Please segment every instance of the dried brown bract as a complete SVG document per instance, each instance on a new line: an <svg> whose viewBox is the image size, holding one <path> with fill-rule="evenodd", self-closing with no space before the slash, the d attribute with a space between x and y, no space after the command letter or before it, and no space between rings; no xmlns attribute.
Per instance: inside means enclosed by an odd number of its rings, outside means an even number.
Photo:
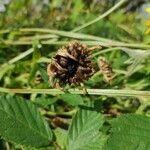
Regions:
<svg viewBox="0 0 150 150"><path fill-rule="evenodd" d="M34 84L35 83L36 84L40 84L43 80L40 73L38 71L35 76Z"/></svg>
<svg viewBox="0 0 150 150"><path fill-rule="evenodd" d="M58 50L58 51L52 61L53 62L49 64L47 68L47 72L50 78L54 78L58 79L60 83L77 84L83 83L85 79L86 81L94 72L93 65L90 58L91 50L96 49L96 47L89 48L84 44L78 43L80 42L75 41L66 46L65 46Z"/></svg>
<svg viewBox="0 0 150 150"><path fill-rule="evenodd" d="M112 79L116 76L115 75L109 62L103 57L99 57L98 61L98 65L103 76L105 81L109 83L111 83Z"/></svg>

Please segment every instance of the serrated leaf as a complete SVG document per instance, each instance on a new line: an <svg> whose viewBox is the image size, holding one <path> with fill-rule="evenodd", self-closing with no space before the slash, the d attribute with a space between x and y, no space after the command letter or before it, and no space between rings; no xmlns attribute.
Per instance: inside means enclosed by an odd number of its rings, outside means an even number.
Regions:
<svg viewBox="0 0 150 150"><path fill-rule="evenodd" d="M61 97L63 100L64 101L69 104L69 105L76 106L83 104L83 98L79 95L68 94L65 94L61 95Z"/></svg>
<svg viewBox="0 0 150 150"><path fill-rule="evenodd" d="M124 115L114 120L112 124L112 128L110 138L108 139L108 143L105 147L105 150L146 150L150 149L150 118L145 116L139 115Z"/></svg>
<svg viewBox="0 0 150 150"><path fill-rule="evenodd" d="M86 110L81 109L75 116L69 129L68 141L67 146L67 150L101 150L103 144L100 139L101 135L99 130L102 125L104 121L102 115L96 111Z"/></svg>
<svg viewBox="0 0 150 150"><path fill-rule="evenodd" d="M127 76L129 76L136 72L138 70L142 68L138 66L144 61L142 60L144 60L148 58L149 56L150 58L150 52L145 50L136 49L122 48L121 49L125 52L132 58L133 58L133 62L132 63L129 67L128 69Z"/></svg>
<svg viewBox="0 0 150 150"><path fill-rule="evenodd" d="M50 142L52 139L52 133L48 125L37 110L34 104L33 105L30 101L26 101L19 97L14 97L10 96L6 95L8 96L0 96L0 136L8 141L14 142L19 144L36 147L48 146Z"/></svg>

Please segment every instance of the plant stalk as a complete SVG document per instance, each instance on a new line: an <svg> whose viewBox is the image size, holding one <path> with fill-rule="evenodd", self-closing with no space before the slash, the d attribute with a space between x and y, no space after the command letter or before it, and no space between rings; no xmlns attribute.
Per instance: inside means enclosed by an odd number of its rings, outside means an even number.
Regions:
<svg viewBox="0 0 150 150"><path fill-rule="evenodd" d="M72 32L76 32L91 25L97 22L107 16L118 8L128 0L120 0L119 2L107 11L103 14L99 16L95 19L80 26L72 30Z"/></svg>
<svg viewBox="0 0 150 150"><path fill-rule="evenodd" d="M144 91L128 90L118 90L114 89L116 90L108 89L85 89L87 90L87 94L92 95L98 95L115 96L120 96L135 97L142 96L146 97L150 97L150 91ZM5 93L11 93L28 94L34 94L32 93L41 94L48 94L53 95L64 94L65 92L61 90L57 89L14 89L2 88L1 86L0 91L0 92ZM85 94L84 90L74 89L69 89L68 92L72 94Z"/></svg>

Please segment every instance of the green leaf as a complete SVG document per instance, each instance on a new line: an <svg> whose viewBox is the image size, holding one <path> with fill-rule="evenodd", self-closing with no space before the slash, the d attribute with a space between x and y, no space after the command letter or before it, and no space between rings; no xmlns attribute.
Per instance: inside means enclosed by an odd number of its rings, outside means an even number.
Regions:
<svg viewBox="0 0 150 150"><path fill-rule="evenodd" d="M49 79L46 71L46 67L45 67L41 65L39 65L38 68L40 72L41 76L45 83L48 83L49 81Z"/></svg>
<svg viewBox="0 0 150 150"><path fill-rule="evenodd" d="M34 148L36 147L31 147L27 146L29 147L25 146L22 146L18 148L15 147L15 150L21 150L19 149L26 150L56 150L55 147L51 146L46 147Z"/></svg>
<svg viewBox="0 0 150 150"><path fill-rule="evenodd" d="M17 148L15 146L15 150L21 150L19 149L26 150L56 150L55 147L51 146L46 147L34 148L36 147L31 147L27 146L29 147L22 145L24 146L21 146Z"/></svg>
<svg viewBox="0 0 150 150"><path fill-rule="evenodd" d="M36 98L34 102L35 104L39 106L44 108L48 108L49 105L51 105L57 101L57 99L53 97L46 97L42 96L37 98Z"/></svg>
<svg viewBox="0 0 150 150"><path fill-rule="evenodd" d="M33 52L32 60L35 64L37 61L37 59L38 61L41 56L41 51L40 53L41 44L40 46L39 41L35 40L34 42L33 40L33 47L34 51Z"/></svg>
<svg viewBox="0 0 150 150"><path fill-rule="evenodd" d="M150 117L148 117L140 115L133 115L129 114L131 115L124 115L114 120L112 124L112 128L110 138L108 139L108 143L105 147L105 150L146 150L150 149Z"/></svg>
<svg viewBox="0 0 150 150"><path fill-rule="evenodd" d="M36 147L48 146L50 142L52 139L52 133L48 125L37 110L35 106L30 101L26 101L19 97L14 97L10 96L6 95L8 96L0 96L0 136L6 140L9 141L24 145Z"/></svg>
<svg viewBox="0 0 150 150"><path fill-rule="evenodd" d="M0 67L0 71L1 69L0 74L0 81L4 76L9 70L12 70L16 67L12 64L4 64L4 65Z"/></svg>
<svg viewBox="0 0 150 150"><path fill-rule="evenodd" d="M83 99L80 95L68 94L65 94L61 95L61 97L63 100L64 101L70 105L75 106L77 106L83 104Z"/></svg>
<svg viewBox="0 0 150 150"><path fill-rule="evenodd" d="M38 41L35 40L33 43L33 49L34 49L32 57L31 68L29 79L29 82L31 82L34 78L38 69L38 64L37 63L41 56L40 50L41 46Z"/></svg>
<svg viewBox="0 0 150 150"><path fill-rule="evenodd" d="M138 70L142 68L138 66L144 61L142 60L144 60L148 58L149 56L150 58L150 52L145 50L138 49L134 50L136 49L122 48L121 49L125 52L132 58L133 58L133 61L131 65L129 66L127 76L129 76L136 72Z"/></svg>
<svg viewBox="0 0 150 150"><path fill-rule="evenodd" d="M64 149L66 144L67 138L67 130L61 129L62 128L59 128L55 129L54 133L55 131L56 140L57 144L62 148L60 149Z"/></svg>
<svg viewBox="0 0 150 150"><path fill-rule="evenodd" d="M36 73L38 69L38 65L35 63L33 63L32 66L30 73L29 79L28 79L30 83L35 77Z"/></svg>
<svg viewBox="0 0 150 150"><path fill-rule="evenodd" d="M99 130L103 123L104 122L103 117L100 113L96 112L97 111L85 110L81 109L75 116L69 129L68 141L67 146L67 150L101 150L103 145L103 140L101 140L101 134Z"/></svg>

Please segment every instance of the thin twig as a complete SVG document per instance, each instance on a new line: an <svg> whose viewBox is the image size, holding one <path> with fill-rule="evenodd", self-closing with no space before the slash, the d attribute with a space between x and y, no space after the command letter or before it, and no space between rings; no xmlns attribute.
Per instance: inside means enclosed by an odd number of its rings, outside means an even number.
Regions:
<svg viewBox="0 0 150 150"><path fill-rule="evenodd" d="M73 109L73 110L66 112L55 112L42 110L41 113L42 115L55 116L62 116L69 117L73 115L77 112L77 109Z"/></svg>
<svg viewBox="0 0 150 150"><path fill-rule="evenodd" d="M33 48L31 48L29 49L24 52L23 52L17 56L12 59L8 61L8 64L12 64L18 61L32 53L34 51Z"/></svg>
<svg viewBox="0 0 150 150"><path fill-rule="evenodd" d="M76 32L80 30L93 24L97 22L107 16L111 13L118 8L128 0L122 0L120 1L115 5L103 14L99 16L95 19L80 26L72 30L74 32Z"/></svg>

